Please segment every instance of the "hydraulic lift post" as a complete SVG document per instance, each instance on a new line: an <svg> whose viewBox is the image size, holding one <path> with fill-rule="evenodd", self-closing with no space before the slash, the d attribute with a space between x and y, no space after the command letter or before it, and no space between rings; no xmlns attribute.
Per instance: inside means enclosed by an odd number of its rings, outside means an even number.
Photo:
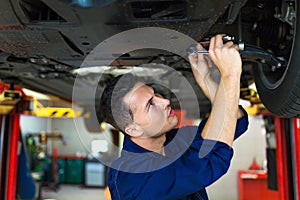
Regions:
<svg viewBox="0 0 300 200"><path fill-rule="evenodd" d="M290 188L289 184L290 178L288 172L288 168L289 160L287 155L290 153L289 149L287 146L287 135L289 135L286 125L286 119L281 118L275 116L274 119L275 130L276 142L276 154L277 174L277 178L278 190L280 198L280 200L286 200L290 199Z"/></svg>
<svg viewBox="0 0 300 200"><path fill-rule="evenodd" d="M7 200L16 200L16 192L18 164L18 152L19 148L20 128L20 114L23 107L25 103L22 105L25 95L20 88L15 88L13 83L9 84L11 85L0 83L0 93L1 99L0 103L1 107L0 114L0 161L0 199Z"/></svg>
<svg viewBox="0 0 300 200"><path fill-rule="evenodd" d="M294 153L295 161L295 174L296 172L295 181L295 186L296 199L300 200L300 193L299 195L300 189L300 118L296 118L294 119L293 120L294 138L294 143L295 149Z"/></svg>
<svg viewBox="0 0 300 200"><path fill-rule="evenodd" d="M276 156L277 174L277 178L278 190L281 200L289 200L293 199L298 200L300 199L300 146L300 118L285 119L278 117L274 117L275 132L276 138Z"/></svg>
<svg viewBox="0 0 300 200"><path fill-rule="evenodd" d="M10 140L10 151L8 155L8 172L7 177L8 175L7 184L7 200L15 200L16 192L17 179L18 161L18 146L20 134L20 114L14 114L14 115L10 117L9 130L11 130L10 135L11 133Z"/></svg>
<svg viewBox="0 0 300 200"><path fill-rule="evenodd" d="M1 115L1 127L0 131L1 143L1 175L0 184L1 188L0 193L0 199L11 200L15 200L16 188L16 182L18 162L18 144L20 132L20 114L15 114L13 115Z"/></svg>

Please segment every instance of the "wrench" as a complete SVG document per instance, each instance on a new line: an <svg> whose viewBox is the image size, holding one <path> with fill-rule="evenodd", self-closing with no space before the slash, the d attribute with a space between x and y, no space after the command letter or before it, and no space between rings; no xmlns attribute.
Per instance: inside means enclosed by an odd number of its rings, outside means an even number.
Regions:
<svg viewBox="0 0 300 200"><path fill-rule="evenodd" d="M194 46L192 46L190 47L186 50L188 54L188 55L195 54L200 54L198 53L204 54L208 54L208 50L196 50L198 49ZM233 41L235 40L234 36L230 36L226 35L224 36L223 37L223 42ZM204 47L208 47L210 38L205 38L204 40L199 43ZM244 42L240 42L242 41L238 42L238 49L239 51L243 51L244 49Z"/></svg>

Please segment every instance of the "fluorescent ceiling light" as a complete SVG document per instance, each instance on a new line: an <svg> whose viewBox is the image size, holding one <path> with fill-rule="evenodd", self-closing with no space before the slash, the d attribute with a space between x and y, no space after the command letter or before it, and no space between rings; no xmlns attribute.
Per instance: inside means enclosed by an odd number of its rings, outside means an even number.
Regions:
<svg viewBox="0 0 300 200"><path fill-rule="evenodd" d="M83 67L73 70L73 73L76 74L83 76L90 74L107 74L118 75L128 73L132 73L138 76L148 76L159 75L167 73L170 68L167 66L168 65L151 63L152 64L145 64L138 66L124 66L120 67L112 66L101 66L87 67Z"/></svg>

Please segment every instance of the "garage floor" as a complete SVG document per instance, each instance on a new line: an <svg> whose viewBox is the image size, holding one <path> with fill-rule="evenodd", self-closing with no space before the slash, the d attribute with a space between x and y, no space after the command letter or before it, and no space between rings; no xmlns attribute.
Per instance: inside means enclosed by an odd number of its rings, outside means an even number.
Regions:
<svg viewBox="0 0 300 200"><path fill-rule="evenodd" d="M89 188L79 185L61 185L59 189L55 192L49 188L45 187L42 188L42 199L45 200L82 200L86 199L91 200L106 200L106 199L104 195L104 189L100 188Z"/></svg>

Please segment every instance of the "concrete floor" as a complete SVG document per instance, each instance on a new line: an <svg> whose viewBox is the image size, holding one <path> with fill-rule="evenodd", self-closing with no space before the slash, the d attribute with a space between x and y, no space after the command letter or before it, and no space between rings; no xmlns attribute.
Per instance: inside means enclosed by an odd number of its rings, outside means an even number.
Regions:
<svg viewBox="0 0 300 200"><path fill-rule="evenodd" d="M59 189L56 191L49 189L51 188L43 187L42 189L41 196L42 196L41 200L82 200L86 199L91 200L106 200L105 196L104 195L104 189L102 188L93 188L85 187L81 185L66 185L62 184L64 185L60 185Z"/></svg>

